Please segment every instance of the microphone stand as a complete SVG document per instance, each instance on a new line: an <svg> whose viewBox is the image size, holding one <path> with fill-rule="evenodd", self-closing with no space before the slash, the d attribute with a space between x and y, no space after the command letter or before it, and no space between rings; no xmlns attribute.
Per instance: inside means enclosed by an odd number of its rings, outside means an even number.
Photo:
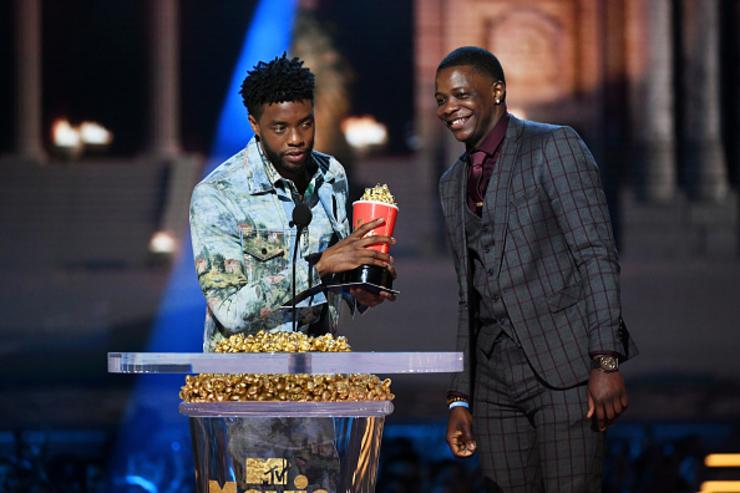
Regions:
<svg viewBox="0 0 740 493"><path fill-rule="evenodd" d="M301 235L303 231L310 223L312 219L311 209L302 202L298 202L295 206L293 211L291 224L297 227L296 239L293 250L292 263L292 322L292 329L294 333L297 329L296 304L296 268L297 252L299 247Z"/></svg>
<svg viewBox="0 0 740 493"><path fill-rule="evenodd" d="M300 240L300 236L303 228L299 226L297 230L296 240L296 244L294 245L292 261L292 328L293 332L296 332L297 328L296 305L296 265L298 245Z"/></svg>

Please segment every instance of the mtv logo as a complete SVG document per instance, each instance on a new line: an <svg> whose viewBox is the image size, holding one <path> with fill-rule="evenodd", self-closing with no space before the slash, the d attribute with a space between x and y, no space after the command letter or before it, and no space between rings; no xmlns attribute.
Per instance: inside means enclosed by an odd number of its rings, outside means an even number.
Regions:
<svg viewBox="0 0 740 493"><path fill-rule="evenodd" d="M281 458L246 458L246 484L274 485L287 485L288 481L288 463L287 459Z"/></svg>

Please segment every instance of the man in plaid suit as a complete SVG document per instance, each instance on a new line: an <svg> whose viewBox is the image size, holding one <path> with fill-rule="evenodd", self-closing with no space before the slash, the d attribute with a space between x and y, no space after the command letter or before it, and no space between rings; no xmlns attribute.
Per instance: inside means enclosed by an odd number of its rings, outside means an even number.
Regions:
<svg viewBox="0 0 740 493"><path fill-rule="evenodd" d="M598 169L584 142L572 128L521 120L507 113L505 77L497 57L482 48L464 47L450 52L437 69L435 91L437 115L458 141L465 143L466 151L440 179L441 202L458 279L459 305L457 348L465 354L465 370L454 377L448 398L449 412L447 440L453 454L463 458L478 450L488 491L515 491L582 492L601 491L603 432L629 404L618 364L637 353L621 318L618 258Z"/></svg>

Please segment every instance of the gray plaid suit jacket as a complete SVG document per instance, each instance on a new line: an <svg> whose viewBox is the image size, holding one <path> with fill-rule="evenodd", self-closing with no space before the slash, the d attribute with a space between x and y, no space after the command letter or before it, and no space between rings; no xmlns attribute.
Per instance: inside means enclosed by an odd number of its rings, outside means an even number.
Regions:
<svg viewBox="0 0 740 493"><path fill-rule="evenodd" d="M591 353L616 352L623 361L638 352L621 318L618 259L607 206L597 166L585 144L572 128L519 120L511 115L505 139L486 193L483 215L486 252L483 260L490 274L492 290L502 297L509 317L507 322L516 334L530 363L540 378L553 388L569 388L585 381L589 377ZM458 280L459 301L457 349L465 354L465 371L454 376L451 390L473 397L474 346L479 328L474 315L476 311L465 231L465 210L466 162L464 154L440 179L440 197Z"/></svg>

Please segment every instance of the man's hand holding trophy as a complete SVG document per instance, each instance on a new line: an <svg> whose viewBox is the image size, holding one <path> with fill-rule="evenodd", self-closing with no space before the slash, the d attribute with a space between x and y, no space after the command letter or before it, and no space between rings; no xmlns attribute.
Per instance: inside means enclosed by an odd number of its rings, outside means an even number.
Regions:
<svg viewBox="0 0 740 493"><path fill-rule="evenodd" d="M392 287L396 272L390 252L390 246L396 243L393 233L398 210L395 200L387 185L377 185L372 188L367 188L361 198L353 203L353 232L348 236L323 252L315 266L321 276L325 281L322 287L328 289L349 289L352 295L363 305L373 306L385 300L393 301L398 293ZM298 298L303 298L309 292L303 292Z"/></svg>

